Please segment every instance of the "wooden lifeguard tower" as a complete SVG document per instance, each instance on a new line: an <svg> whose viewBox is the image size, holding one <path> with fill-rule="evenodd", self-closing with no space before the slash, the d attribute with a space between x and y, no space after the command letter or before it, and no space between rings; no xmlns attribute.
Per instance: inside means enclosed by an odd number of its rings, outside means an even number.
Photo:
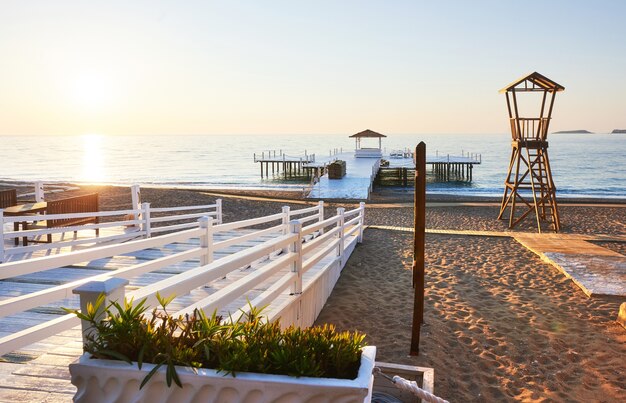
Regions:
<svg viewBox="0 0 626 403"><path fill-rule="evenodd" d="M368 129L350 136L350 138L355 138L356 143L355 146L355 158L382 158L382 138L385 138L386 136ZM378 148L368 148L362 147L361 142L363 138L378 138Z"/></svg>
<svg viewBox="0 0 626 403"><path fill-rule="evenodd" d="M512 152L498 219L503 219L507 206L509 210L509 228L513 228L531 213L535 213L539 233L542 229L542 224L546 225L556 232L560 231L560 224L556 198L556 189L552 177L548 155L548 131L556 93L564 90L564 87L536 72L523 77L499 91L506 95L512 138ZM531 117L522 117L522 114L529 113L531 99L534 92L541 96L540 108L537 115L531 112Z"/></svg>

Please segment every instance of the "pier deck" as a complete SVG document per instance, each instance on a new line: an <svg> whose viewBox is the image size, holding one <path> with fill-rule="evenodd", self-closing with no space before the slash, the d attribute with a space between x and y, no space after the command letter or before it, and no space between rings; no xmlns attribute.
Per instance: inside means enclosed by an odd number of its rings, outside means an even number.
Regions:
<svg viewBox="0 0 626 403"><path fill-rule="evenodd" d="M368 199L372 183L378 171L380 159L376 158L356 158L353 152L339 153L331 157L321 158L315 163L320 166L324 166L335 160L342 160L346 162L346 175L340 179L329 179L328 175L322 176L319 180L312 188L307 197L317 199L353 199L364 200Z"/></svg>

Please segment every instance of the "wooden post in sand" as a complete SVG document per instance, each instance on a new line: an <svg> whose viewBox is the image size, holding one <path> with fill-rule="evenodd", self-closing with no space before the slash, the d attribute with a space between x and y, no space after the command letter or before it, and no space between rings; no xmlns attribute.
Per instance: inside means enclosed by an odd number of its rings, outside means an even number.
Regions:
<svg viewBox="0 0 626 403"><path fill-rule="evenodd" d="M414 208L414 235L413 258L413 286L415 290L414 299L412 333L410 355L418 355L421 325L423 321L424 302L425 268L424 250L425 246L425 207L426 197L425 193L426 181L426 146L424 142L420 142L416 148L415 153L415 185Z"/></svg>

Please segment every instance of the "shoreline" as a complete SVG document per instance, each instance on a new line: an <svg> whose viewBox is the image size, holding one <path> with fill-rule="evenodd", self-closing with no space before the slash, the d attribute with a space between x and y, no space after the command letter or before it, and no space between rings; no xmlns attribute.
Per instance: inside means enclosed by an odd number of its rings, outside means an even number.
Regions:
<svg viewBox="0 0 626 403"><path fill-rule="evenodd" d="M265 200L277 200L310 202L314 203L319 199L305 199L301 190L291 190L287 188L233 187L209 187L203 188L179 186L156 185L152 184L146 185L140 185L141 189L147 189L169 191L187 191L227 197L233 196L257 198ZM372 193L370 199L365 201L368 204L405 203L412 203L414 199L414 193L412 188L386 187L376 187ZM501 203L501 197L497 196L473 195L449 193L430 193L426 190L426 202L443 203L463 202L474 203ZM617 206L626 205L626 197L606 195L597 197L557 196L557 200L560 205L582 204L613 205ZM102 184L89 184L65 182L47 184L55 188L82 189L106 188L127 189L130 185ZM0 190L10 188L33 188L33 182L13 181L0 181ZM361 200L326 199L333 203L355 204Z"/></svg>

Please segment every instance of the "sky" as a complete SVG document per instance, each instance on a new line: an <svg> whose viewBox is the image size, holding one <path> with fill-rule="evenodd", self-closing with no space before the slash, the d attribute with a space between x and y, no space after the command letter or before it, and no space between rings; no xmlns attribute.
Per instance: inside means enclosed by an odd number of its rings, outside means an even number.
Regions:
<svg viewBox="0 0 626 403"><path fill-rule="evenodd" d="M368 128L384 133L504 133L508 131L505 98L497 91L524 74L537 71L566 87L557 97L551 130L586 129L597 133L626 128L626 4L622 1L343 1L101 1L0 1L0 135L96 134L111 135L173 134L281 134L352 133Z"/></svg>

